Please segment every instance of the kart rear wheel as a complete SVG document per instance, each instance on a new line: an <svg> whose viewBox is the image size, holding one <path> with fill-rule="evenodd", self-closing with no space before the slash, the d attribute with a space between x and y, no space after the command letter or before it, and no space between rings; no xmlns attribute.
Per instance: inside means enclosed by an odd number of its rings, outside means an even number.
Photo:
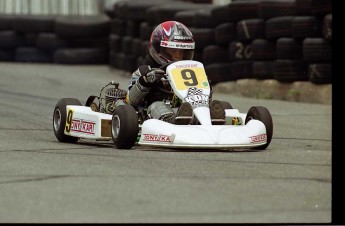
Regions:
<svg viewBox="0 0 345 226"><path fill-rule="evenodd" d="M252 106L249 110L246 116L245 123L246 125L250 120L254 119L258 120L264 123L264 124L266 128L267 139L267 143L264 145L253 148L254 149L258 150L262 150L266 149L269 145L271 141L273 134L273 123L271 115L267 108L262 106Z"/></svg>
<svg viewBox="0 0 345 226"><path fill-rule="evenodd" d="M53 117L53 125L54 133L58 141L66 143L74 143L78 141L78 138L76 137L69 136L64 134L64 132L66 124L66 115L67 117L66 106L69 105L73 105L82 106L81 102L77 99L73 98L61 98L57 103L54 110Z"/></svg>
<svg viewBox="0 0 345 226"><path fill-rule="evenodd" d="M129 105L121 105L116 108L112 118L112 125L111 132L113 141L115 145L118 149L130 149L135 144L139 130L138 114L137 113L133 106Z"/></svg>

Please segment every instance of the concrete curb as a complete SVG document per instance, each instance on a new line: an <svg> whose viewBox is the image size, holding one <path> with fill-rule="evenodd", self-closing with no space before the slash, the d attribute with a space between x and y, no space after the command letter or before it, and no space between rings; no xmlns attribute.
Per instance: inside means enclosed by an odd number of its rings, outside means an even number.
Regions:
<svg viewBox="0 0 345 226"><path fill-rule="evenodd" d="M291 83L282 83L276 80L267 80L245 79L235 81L223 82L214 85L213 87L215 92L231 94L247 97L262 99L274 99L298 102L323 104L332 105L332 84L314 84L310 82L299 81Z"/></svg>

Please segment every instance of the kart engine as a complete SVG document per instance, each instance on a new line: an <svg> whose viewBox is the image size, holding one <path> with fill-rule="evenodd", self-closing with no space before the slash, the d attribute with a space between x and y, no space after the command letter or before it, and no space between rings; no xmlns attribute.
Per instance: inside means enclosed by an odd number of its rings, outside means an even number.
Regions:
<svg viewBox="0 0 345 226"><path fill-rule="evenodd" d="M105 113L112 114L113 114L117 105L123 104L124 101L126 97L127 93L126 91L121 89L115 88L108 88L105 93Z"/></svg>

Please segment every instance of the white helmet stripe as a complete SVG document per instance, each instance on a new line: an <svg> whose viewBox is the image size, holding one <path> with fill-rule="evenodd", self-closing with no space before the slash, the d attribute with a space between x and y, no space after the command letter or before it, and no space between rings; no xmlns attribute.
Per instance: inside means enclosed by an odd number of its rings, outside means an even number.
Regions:
<svg viewBox="0 0 345 226"><path fill-rule="evenodd" d="M184 49L195 49L195 44L194 42L190 43L178 42L162 41L161 40L160 46L165 47L173 48Z"/></svg>

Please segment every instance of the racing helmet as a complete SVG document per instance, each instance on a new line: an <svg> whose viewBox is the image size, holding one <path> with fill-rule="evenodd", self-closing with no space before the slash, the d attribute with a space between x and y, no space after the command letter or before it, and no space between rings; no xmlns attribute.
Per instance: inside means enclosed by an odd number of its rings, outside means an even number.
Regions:
<svg viewBox="0 0 345 226"><path fill-rule="evenodd" d="M149 48L149 52L153 59L160 65L180 60L192 60L194 54L195 44L192 32L183 24L179 22L175 21L167 21L158 25L153 31L150 38Z"/></svg>

